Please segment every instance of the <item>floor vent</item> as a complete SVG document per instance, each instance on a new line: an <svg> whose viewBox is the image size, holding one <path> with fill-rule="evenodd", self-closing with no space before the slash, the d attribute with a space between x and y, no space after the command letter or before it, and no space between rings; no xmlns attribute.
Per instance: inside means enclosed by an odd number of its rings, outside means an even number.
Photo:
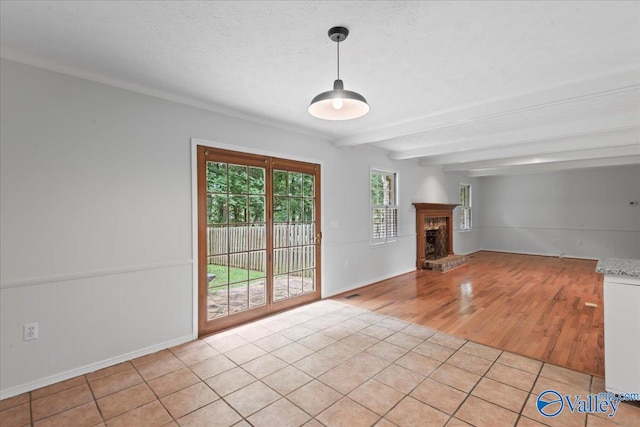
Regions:
<svg viewBox="0 0 640 427"><path fill-rule="evenodd" d="M356 293L357 294L354 294L344 297L344 299L351 299L357 297L361 296L360 295Z"/></svg>

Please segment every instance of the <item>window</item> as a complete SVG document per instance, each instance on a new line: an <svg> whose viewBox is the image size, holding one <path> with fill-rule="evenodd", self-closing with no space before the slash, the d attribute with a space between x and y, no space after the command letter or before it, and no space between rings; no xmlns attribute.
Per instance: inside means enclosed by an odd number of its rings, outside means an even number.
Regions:
<svg viewBox="0 0 640 427"><path fill-rule="evenodd" d="M472 226L472 204L471 185L463 184L459 184L459 191L460 213L460 230L471 230Z"/></svg>
<svg viewBox="0 0 640 427"><path fill-rule="evenodd" d="M398 233L397 220L398 207L397 202L397 174L393 172L371 169L370 175L371 213L371 244L389 243L397 240Z"/></svg>

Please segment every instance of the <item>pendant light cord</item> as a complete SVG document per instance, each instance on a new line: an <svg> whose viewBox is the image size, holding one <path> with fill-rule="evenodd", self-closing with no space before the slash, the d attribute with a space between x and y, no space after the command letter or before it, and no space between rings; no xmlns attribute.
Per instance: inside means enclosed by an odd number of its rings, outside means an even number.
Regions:
<svg viewBox="0 0 640 427"><path fill-rule="evenodd" d="M340 69L340 59L339 52L340 36L338 36L337 43L337 78L339 81L340 77L339 71Z"/></svg>

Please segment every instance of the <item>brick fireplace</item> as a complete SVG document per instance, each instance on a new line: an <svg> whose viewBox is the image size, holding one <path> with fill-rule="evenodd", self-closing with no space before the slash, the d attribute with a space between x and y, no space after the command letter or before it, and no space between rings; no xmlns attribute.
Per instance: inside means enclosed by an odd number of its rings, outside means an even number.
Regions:
<svg viewBox="0 0 640 427"><path fill-rule="evenodd" d="M463 264L467 262L466 257L457 256L453 254L453 209L459 204L419 203L413 203L416 209L416 233L417 237L416 252L416 269L431 269L441 271L445 271Z"/></svg>

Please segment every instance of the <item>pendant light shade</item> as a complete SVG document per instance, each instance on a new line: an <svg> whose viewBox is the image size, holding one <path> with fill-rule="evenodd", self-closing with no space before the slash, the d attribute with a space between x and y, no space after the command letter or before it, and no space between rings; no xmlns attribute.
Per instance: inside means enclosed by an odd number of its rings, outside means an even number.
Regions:
<svg viewBox="0 0 640 427"><path fill-rule="evenodd" d="M339 77L339 45L341 41L345 40L349 33L347 29L343 27L334 27L329 30L328 34L331 39L337 43L337 56L338 78L334 81L333 90L328 91L321 93L313 98L308 108L309 113L315 117L327 120L347 120L357 118L366 114L370 109L365 98L356 92L345 90L343 82Z"/></svg>

